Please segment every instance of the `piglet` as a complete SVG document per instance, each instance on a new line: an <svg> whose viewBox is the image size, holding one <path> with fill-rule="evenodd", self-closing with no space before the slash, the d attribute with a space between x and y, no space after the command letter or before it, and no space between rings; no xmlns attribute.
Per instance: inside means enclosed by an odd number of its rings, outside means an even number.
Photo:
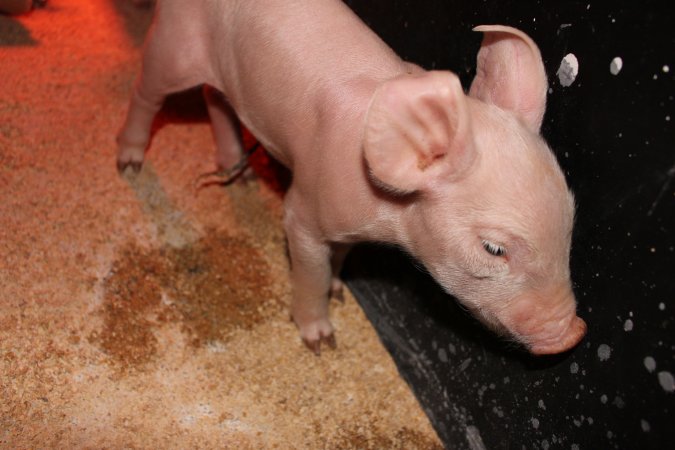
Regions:
<svg viewBox="0 0 675 450"><path fill-rule="evenodd" d="M291 314L306 345L318 354L322 343L334 345L334 329L329 319L329 297L342 289L337 276L347 247L362 240L396 244L420 260L443 288L493 330L526 346L534 354L554 354L574 347L586 333L586 323L576 315L576 304L570 281L569 257L575 205L555 157L539 133L546 104L547 81L539 50L530 38L517 29L498 25L475 27L485 35L477 58L477 73L467 96L454 72L428 71L403 61L339 0L251 0L160 0L145 47L142 66L125 122L118 136L118 170L140 169L149 142L151 122L168 94L202 84L217 146L217 163L224 168L237 162L242 152L238 130L240 120L272 155L291 170L294 178L285 198L285 228L291 260L292 299Z"/></svg>

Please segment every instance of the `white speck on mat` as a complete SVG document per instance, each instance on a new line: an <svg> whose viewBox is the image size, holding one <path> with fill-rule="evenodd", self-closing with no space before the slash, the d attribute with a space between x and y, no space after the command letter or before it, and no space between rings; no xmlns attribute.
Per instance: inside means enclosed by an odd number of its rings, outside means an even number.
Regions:
<svg viewBox="0 0 675 450"><path fill-rule="evenodd" d="M557 75L562 86L567 87L573 84L579 72L579 63L577 58L573 53L569 53L563 58L561 62L558 70Z"/></svg>
<svg viewBox="0 0 675 450"><path fill-rule="evenodd" d="M610 72L614 75L616 75L622 70L623 64L622 58L617 56L611 61L610 66Z"/></svg>

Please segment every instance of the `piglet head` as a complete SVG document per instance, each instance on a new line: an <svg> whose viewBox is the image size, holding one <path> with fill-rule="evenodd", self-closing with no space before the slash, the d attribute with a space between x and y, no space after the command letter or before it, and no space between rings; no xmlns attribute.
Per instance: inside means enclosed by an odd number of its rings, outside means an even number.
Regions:
<svg viewBox="0 0 675 450"><path fill-rule="evenodd" d="M390 193L408 198L400 243L422 262L440 284L490 328L525 345L534 354L559 353L574 347L585 334L586 325L576 314L576 303L570 284L569 257L574 214L574 201L554 156L539 134L546 103L547 81L539 50L530 38L518 30L503 26L482 26L475 29L485 33L478 57L477 74L467 96L463 91L457 76L449 72L427 72L401 76L383 83L375 92L368 111L364 136L364 156L373 182Z"/></svg>

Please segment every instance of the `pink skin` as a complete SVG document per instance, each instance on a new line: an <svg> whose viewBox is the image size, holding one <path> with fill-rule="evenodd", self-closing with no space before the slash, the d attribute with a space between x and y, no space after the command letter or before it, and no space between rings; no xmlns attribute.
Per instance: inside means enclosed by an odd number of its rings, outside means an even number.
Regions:
<svg viewBox="0 0 675 450"><path fill-rule="evenodd" d="M346 247L358 241L378 241L398 244L419 259L442 286L491 328L526 345L535 354L558 353L574 347L585 333L585 324L576 315L568 268L574 203L554 156L538 134L545 108L547 82L538 48L523 32L504 26L476 27L486 34L478 56L478 72L467 97L454 73L428 72L401 60L340 1L251 0L222 2L165 0L158 2L155 22L145 46L143 66L119 140L118 167L140 169L149 139L151 121L168 94L203 83L215 135L219 166L228 167L242 155L237 122L242 121L272 155L293 170L293 181L285 200L285 226L291 259L293 292L291 312L304 342L318 354L322 342L334 345L334 330L328 316L329 295L338 295L342 287L337 277Z"/></svg>

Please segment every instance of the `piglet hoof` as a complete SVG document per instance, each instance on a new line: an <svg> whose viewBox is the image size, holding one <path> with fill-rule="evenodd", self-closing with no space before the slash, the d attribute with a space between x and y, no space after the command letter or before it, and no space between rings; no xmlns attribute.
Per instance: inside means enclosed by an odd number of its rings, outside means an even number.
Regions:
<svg viewBox="0 0 675 450"><path fill-rule="evenodd" d="M138 161L129 161L125 162L118 160L117 163L117 170L120 175L124 175L127 168L131 168L131 169L134 174L138 174L141 171L143 163Z"/></svg>
<svg viewBox="0 0 675 450"><path fill-rule="evenodd" d="M316 356L320 356L322 344L327 346L333 350L337 348L336 340L332 326L328 320L319 320L307 327L301 327L301 336L304 343L309 350L313 352Z"/></svg>
<svg viewBox="0 0 675 450"><path fill-rule="evenodd" d="M118 149L117 156L117 169L120 175L124 174L127 168L131 168L134 174L138 174L142 168L144 157L146 144L142 144L137 142L129 142L128 138L124 137L124 133L117 136L116 141Z"/></svg>
<svg viewBox="0 0 675 450"><path fill-rule="evenodd" d="M327 337L323 337L318 340L304 340L305 346L317 356L321 355L321 345L326 345L332 350L336 350L337 346L336 340L334 334Z"/></svg>

